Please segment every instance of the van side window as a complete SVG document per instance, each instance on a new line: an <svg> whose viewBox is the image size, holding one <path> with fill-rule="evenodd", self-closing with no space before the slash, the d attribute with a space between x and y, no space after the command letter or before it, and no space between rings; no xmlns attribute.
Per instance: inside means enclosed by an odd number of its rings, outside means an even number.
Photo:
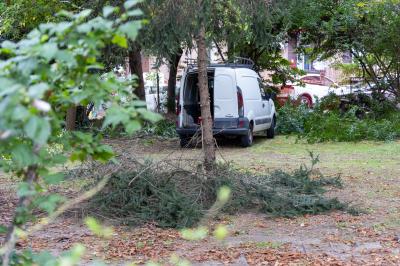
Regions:
<svg viewBox="0 0 400 266"><path fill-rule="evenodd" d="M264 84L263 85L262 80L258 78L258 80L261 96L262 100L267 100L266 91L265 93Z"/></svg>
<svg viewBox="0 0 400 266"><path fill-rule="evenodd" d="M242 89L244 98L246 100L259 100L261 99L260 94L259 84L256 77L250 76L242 76L242 77L239 83L238 84L241 89Z"/></svg>

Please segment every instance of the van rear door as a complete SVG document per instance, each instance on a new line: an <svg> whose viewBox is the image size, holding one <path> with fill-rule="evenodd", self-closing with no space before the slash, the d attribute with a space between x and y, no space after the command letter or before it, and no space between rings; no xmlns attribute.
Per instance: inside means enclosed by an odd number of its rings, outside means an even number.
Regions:
<svg viewBox="0 0 400 266"><path fill-rule="evenodd" d="M226 68L215 68L214 85L214 119L225 118L238 118L239 116L238 112L235 73L234 69Z"/></svg>

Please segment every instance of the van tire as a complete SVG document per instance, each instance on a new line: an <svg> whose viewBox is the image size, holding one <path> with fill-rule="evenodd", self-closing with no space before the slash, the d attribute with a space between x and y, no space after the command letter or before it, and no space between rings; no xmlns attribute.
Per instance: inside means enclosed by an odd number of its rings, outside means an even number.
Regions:
<svg viewBox="0 0 400 266"><path fill-rule="evenodd" d="M241 139L241 143L242 147L250 147L253 143L254 136L253 133L253 127L251 123L250 125L246 135L242 136Z"/></svg>
<svg viewBox="0 0 400 266"><path fill-rule="evenodd" d="M270 128L266 130L266 134L267 138L272 139L275 137L276 120L276 118L274 115Z"/></svg>

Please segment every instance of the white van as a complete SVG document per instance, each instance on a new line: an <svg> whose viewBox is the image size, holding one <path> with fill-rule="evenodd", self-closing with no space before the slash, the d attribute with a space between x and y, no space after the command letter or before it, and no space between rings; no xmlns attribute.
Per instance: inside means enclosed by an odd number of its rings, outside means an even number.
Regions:
<svg viewBox="0 0 400 266"><path fill-rule="evenodd" d="M273 138L275 134L276 118L275 106L270 94L265 93L263 85L257 73L251 69L248 65L232 64L212 64L207 67L208 75L208 81L211 104L211 112L213 120L213 129L214 135L231 136L238 136L241 142L242 146L247 147L252 145L254 135L263 135L269 138ZM186 146L190 140L200 129L201 114L199 90L198 85L198 71L197 67L188 67L182 77L179 92L177 99L177 132L180 137L182 147Z"/></svg>

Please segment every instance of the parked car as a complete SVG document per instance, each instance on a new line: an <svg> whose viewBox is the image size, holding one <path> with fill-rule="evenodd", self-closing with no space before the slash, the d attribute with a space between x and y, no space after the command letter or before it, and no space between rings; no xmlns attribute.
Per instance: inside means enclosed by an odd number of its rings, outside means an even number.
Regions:
<svg viewBox="0 0 400 266"><path fill-rule="evenodd" d="M280 92L277 97L279 105L284 105L287 101L292 100L296 102L304 104L311 108L315 103L315 98L320 99L332 93L339 95L347 94L350 93L348 87L344 86L340 86L330 79L326 77L319 74L309 74L300 78L300 84L290 84L282 87Z"/></svg>
<svg viewBox="0 0 400 266"><path fill-rule="evenodd" d="M242 146L247 147L252 145L254 135L263 135L269 138L273 138L275 134L276 116L274 103L272 99L272 95L265 92L260 77L248 65L228 64L212 64L207 67L208 75L208 81L211 104L211 110L213 121L213 131L214 135L223 136L236 136L240 139ZM198 84L198 71L197 67L188 67L182 77L178 98L177 107L177 132L180 137L182 147L186 146L190 140L200 129L201 117L200 100Z"/></svg>

